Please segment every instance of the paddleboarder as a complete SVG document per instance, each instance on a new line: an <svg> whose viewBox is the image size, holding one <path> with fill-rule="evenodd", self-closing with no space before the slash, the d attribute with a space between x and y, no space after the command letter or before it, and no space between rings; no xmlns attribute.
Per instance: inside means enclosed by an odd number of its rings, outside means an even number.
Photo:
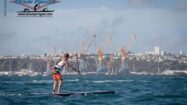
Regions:
<svg viewBox="0 0 187 105"><path fill-rule="evenodd" d="M60 62L58 62L58 64L52 67L51 68L52 75L54 80L53 89L53 94L56 94L56 88L57 90L57 94L60 94L61 87L63 82L62 75L60 72L61 71L63 67L68 67L73 68L71 69L79 73L80 75L80 70L79 70L75 68L71 65L70 65L68 61L70 57L71 58L75 56L77 57L77 54L76 54L72 56L71 57L68 53L64 53L62 57ZM58 90L57 87L57 83L58 85Z"/></svg>

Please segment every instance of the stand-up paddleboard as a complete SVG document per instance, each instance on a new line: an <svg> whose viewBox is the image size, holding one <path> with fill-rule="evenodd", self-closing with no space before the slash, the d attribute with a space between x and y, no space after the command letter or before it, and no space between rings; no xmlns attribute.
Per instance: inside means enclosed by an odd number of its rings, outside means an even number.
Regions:
<svg viewBox="0 0 187 105"><path fill-rule="evenodd" d="M68 96L79 95L84 96L89 95L93 95L106 94L115 94L115 91L96 91L94 92L78 92L72 93L74 92L67 93L63 93L57 94L55 95L62 96Z"/></svg>

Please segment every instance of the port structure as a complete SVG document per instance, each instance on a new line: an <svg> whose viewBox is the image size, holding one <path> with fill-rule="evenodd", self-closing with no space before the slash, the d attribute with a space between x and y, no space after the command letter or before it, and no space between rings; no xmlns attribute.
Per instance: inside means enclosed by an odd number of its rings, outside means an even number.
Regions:
<svg viewBox="0 0 187 105"><path fill-rule="evenodd" d="M89 59L88 56L88 52L90 48L93 44L95 41L96 43L96 33L95 32L91 32L93 33L85 40L81 42L81 47L79 52L79 56L77 56L81 59L79 59L80 65L80 69L83 73L83 71L88 69L88 65L87 62L88 64L87 60Z"/></svg>
<svg viewBox="0 0 187 105"><path fill-rule="evenodd" d="M97 72L98 73L102 73L103 70L106 69L104 65L104 50L105 52L108 48L112 40L111 33L109 33L106 38L101 45L101 47L97 48L96 52L98 56L97 67L96 73Z"/></svg>
<svg viewBox="0 0 187 105"><path fill-rule="evenodd" d="M129 72L128 67L125 67L126 63L126 59L128 58L128 51L130 47L131 49L131 46L134 40L136 41L136 36L134 32L133 32L128 40L128 42L125 46L123 45L119 50L120 54L121 62L120 68L118 72L121 73L125 71L127 74Z"/></svg>

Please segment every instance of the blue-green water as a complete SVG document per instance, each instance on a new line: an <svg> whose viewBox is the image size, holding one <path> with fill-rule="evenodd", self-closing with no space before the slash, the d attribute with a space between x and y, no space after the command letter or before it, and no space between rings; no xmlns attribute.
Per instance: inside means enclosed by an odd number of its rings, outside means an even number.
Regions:
<svg viewBox="0 0 187 105"><path fill-rule="evenodd" d="M51 77L45 77L39 76L35 77L21 76L23 77L13 76L0 76L0 105L15 105L13 104L22 105L65 105L63 104L72 105L183 105L187 104L187 77L171 76L84 76L83 79L87 81L82 82L80 76L64 76L64 83L61 91L84 91L83 84L85 85L87 91L110 90L115 90L116 93L113 95L100 95L78 96L73 96L67 97L55 96L51 95L52 89L53 81Z"/></svg>

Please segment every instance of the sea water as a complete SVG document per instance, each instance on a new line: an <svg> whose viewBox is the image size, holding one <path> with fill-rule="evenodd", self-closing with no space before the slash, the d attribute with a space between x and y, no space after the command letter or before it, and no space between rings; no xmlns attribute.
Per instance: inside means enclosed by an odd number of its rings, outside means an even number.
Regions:
<svg viewBox="0 0 187 105"><path fill-rule="evenodd" d="M53 81L51 76L41 77L43 76L37 76L33 77L27 76L0 76L0 105L183 105L187 104L187 77L183 76L115 76L93 75L88 75L86 76L64 76L63 81L62 92L76 92L85 91L89 92L94 91L103 91L114 90L116 94L104 95L94 95L80 96L78 95L66 97L51 95L52 91Z"/></svg>

